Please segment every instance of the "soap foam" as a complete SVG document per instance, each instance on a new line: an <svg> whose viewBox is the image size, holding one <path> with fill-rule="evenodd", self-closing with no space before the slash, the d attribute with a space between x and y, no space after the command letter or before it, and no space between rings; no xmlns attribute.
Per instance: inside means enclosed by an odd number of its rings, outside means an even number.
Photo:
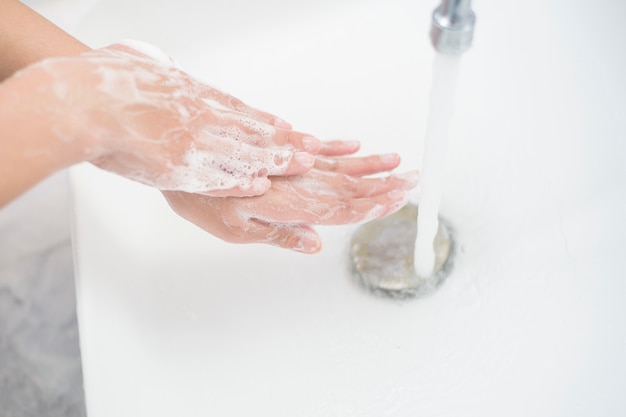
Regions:
<svg viewBox="0 0 626 417"><path fill-rule="evenodd" d="M146 42L130 39L125 39L118 43L121 45L126 46L151 58L165 65L174 67L178 67L177 63L167 54L161 49L156 46Z"/></svg>
<svg viewBox="0 0 626 417"><path fill-rule="evenodd" d="M219 152L209 151L198 149L193 143L186 151L181 164L169 164L169 172L159 177L156 181L161 189L181 190L188 192L203 193L218 190L224 190L237 188L243 191L254 191L255 180L265 174L271 174L277 171L284 171L291 160L291 152L287 150L275 150L265 155L256 154L248 151L249 146L242 144L228 152Z"/></svg>
<svg viewBox="0 0 626 417"><path fill-rule="evenodd" d="M176 190L199 193L235 189L255 193L254 187L261 187L258 178L270 175L283 175L294 154L288 147L277 147L273 140L276 134L276 128L225 106L219 100L223 93L212 91L216 98L205 98L205 87L174 67L175 62L158 48L146 43L127 40L121 44L145 55L149 58L136 57L129 53L112 50L95 51L89 58L94 67L93 74L98 77L97 92L89 108L94 110L94 114L110 116L105 124L91 123L83 127L93 138L116 141L122 153L133 154L122 158L117 153L98 165L134 180L165 190ZM150 111L159 118L161 113L167 122L178 127L154 133L160 136L148 136L143 116L150 117ZM66 95L64 85L57 85L58 95ZM57 72L53 64L49 69L54 76ZM59 137L72 137L60 131ZM223 95L225 100L230 96ZM89 121L89 113L85 119Z"/></svg>

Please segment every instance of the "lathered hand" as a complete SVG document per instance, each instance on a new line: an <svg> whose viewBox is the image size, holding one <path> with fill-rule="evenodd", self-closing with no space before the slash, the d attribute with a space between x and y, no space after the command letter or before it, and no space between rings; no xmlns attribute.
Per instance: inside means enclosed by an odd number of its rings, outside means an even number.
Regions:
<svg viewBox="0 0 626 417"><path fill-rule="evenodd" d="M37 113L51 121L51 130L61 143L79 142L85 153L84 158L105 169L162 190L175 190L214 196L246 196L263 194L270 186L270 177L277 179L285 175L303 174L311 169L321 144L316 138L292 130L290 126L276 117L252 108L232 97L196 80L178 68L162 53L144 46L137 48L136 44L111 46L72 57L50 58L28 67L14 76L31 86L28 99L37 105Z"/></svg>
<svg viewBox="0 0 626 417"><path fill-rule="evenodd" d="M363 176L388 171L396 167L400 161L397 155L378 155L366 157L341 158L336 156L349 148L337 142L321 151L334 156L318 157L315 168L305 174L292 177L272 178L272 186L264 195L247 198L214 198L182 192L163 192L171 206L178 214L219 238L234 243L265 243L305 253L317 253L321 248L321 239L311 225L335 225L366 221L393 213L402 207L407 201L409 190L417 185L418 177L417 172L374 178L368 178Z"/></svg>

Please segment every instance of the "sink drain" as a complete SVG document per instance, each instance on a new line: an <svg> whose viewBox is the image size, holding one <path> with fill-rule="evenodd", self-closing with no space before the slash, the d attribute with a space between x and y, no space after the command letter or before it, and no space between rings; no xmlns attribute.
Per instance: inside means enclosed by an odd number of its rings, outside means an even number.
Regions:
<svg viewBox="0 0 626 417"><path fill-rule="evenodd" d="M434 271L430 276L421 277L416 274L414 266L414 252L417 229L418 206L408 203L405 207L392 215L366 223L357 229L351 239L350 254L353 271L355 276L367 290L379 294L396 298L409 298L428 294L434 291L451 272L455 248L450 228L446 221L440 218L438 231L434 241L434 247L436 259Z"/></svg>

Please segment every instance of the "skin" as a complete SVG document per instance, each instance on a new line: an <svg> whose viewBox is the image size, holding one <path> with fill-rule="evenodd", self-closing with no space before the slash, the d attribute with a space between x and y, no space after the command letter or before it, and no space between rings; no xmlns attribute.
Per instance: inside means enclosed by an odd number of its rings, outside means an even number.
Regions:
<svg viewBox="0 0 626 417"><path fill-rule="evenodd" d="M269 124L270 116L260 112L252 113L247 107L174 67L170 60L163 62L123 45L113 45L106 48L87 52L74 57L56 57L40 61L20 71L5 82L13 93L13 81L29 86L27 100L22 92L13 94L15 106L26 100L31 110L48 118L50 137L57 142L80 148L83 158L107 170L160 189L194 192L212 196L246 196L262 194L270 187L268 176L296 175L307 172L314 165L314 155L304 151L318 152L321 142L309 135Z"/></svg>
<svg viewBox="0 0 626 417"><path fill-rule="evenodd" d="M131 45L117 45L93 51L16 0L0 0L0 15L4 16L0 29L0 139L0 208L53 172L84 161L161 190L175 212L216 236L233 243L265 243L306 253L320 251L321 242L312 224L344 224L368 220L392 213L406 203L407 191L417 185L417 173L372 178L366 176L389 172L401 162L396 154L353 157L360 145L352 141L322 142L311 135L297 131L278 117L250 107L240 100L212 88L180 70L167 58L144 54Z"/></svg>
<svg viewBox="0 0 626 417"><path fill-rule="evenodd" d="M167 201L178 214L217 237L232 243L265 243L305 253L318 253L322 247L321 239L310 224L335 225L366 221L393 213L406 204L408 197L406 191L414 187L418 181L417 172L374 179L355 176L363 172L383 172L400 163L397 154L379 157L351 158L336 165L331 172L322 167L313 169L304 175L273 179L271 188L262 195L249 198L208 198L201 195L182 192L164 192Z"/></svg>

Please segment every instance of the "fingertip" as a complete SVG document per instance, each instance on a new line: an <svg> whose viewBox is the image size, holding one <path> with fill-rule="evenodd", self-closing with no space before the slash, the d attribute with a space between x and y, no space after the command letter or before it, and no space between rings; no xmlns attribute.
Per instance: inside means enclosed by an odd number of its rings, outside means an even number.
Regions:
<svg viewBox="0 0 626 417"><path fill-rule="evenodd" d="M309 227L300 229L297 233L298 233L298 238L296 241L296 245L291 248L291 249L300 253L307 254L315 254L320 252L322 247L322 243L320 237L315 230Z"/></svg>
<svg viewBox="0 0 626 417"><path fill-rule="evenodd" d="M399 179L404 182L403 187L404 190L409 190L414 188L418 185L420 180L420 176L419 171L415 170L391 175L395 178Z"/></svg>
<svg viewBox="0 0 626 417"><path fill-rule="evenodd" d="M391 201L396 202L405 203L408 197L408 192L405 190L401 190L395 189L397 190L392 190L387 193L387 196Z"/></svg>
<svg viewBox="0 0 626 417"><path fill-rule="evenodd" d="M392 169L396 167L400 164L401 160L401 158L399 154L395 153L391 153L387 154L379 155L379 159L383 166L388 169Z"/></svg>
<svg viewBox="0 0 626 417"><path fill-rule="evenodd" d="M361 145L360 141L350 140L352 141L344 141L344 148L347 153L350 154L358 152L360 149Z"/></svg>

